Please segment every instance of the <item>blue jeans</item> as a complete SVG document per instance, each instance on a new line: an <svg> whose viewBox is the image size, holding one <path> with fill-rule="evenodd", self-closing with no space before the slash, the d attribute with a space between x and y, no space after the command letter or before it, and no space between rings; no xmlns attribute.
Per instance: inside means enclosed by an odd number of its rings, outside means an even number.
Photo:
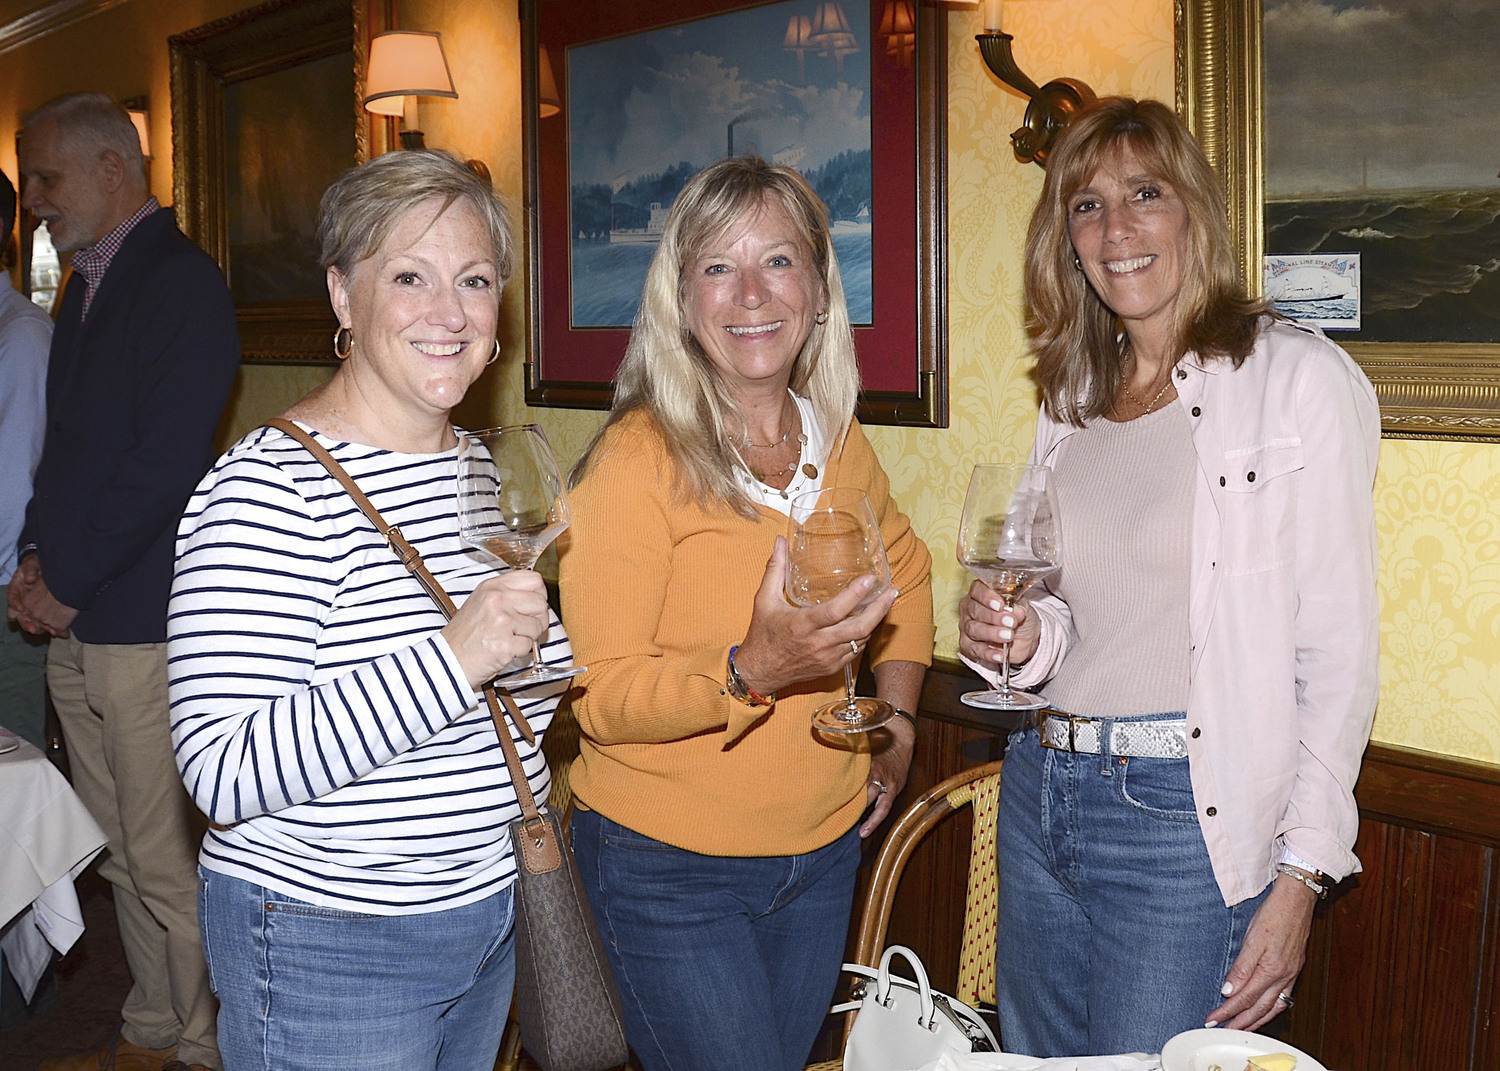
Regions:
<svg viewBox="0 0 1500 1071"><path fill-rule="evenodd" d="M999 877L997 959L997 1004L1004 1050L1041 1057L1158 1051L1175 1033L1203 1027L1208 1012L1222 1001L1220 989L1264 894L1227 908L1215 881L1193 801L1187 759L1124 758L1044 749L1035 728L1013 733L1005 756L998 827Z"/></svg>
<svg viewBox="0 0 1500 1071"><path fill-rule="evenodd" d="M514 979L513 902L510 888L470 905L424 914L381 916L317 907L246 881L201 869L199 905L203 938L213 988L220 1001L217 1038L227 1071L492 1071L509 1010Z"/></svg>
<svg viewBox="0 0 1500 1071"><path fill-rule="evenodd" d="M782 857L713 857L676 848L630 830L592 811L578 810L572 822L574 852L603 937L623 1003L629 1041L645 1071L801 1071L831 1003L845 946L860 848L856 829L810 854Z"/></svg>

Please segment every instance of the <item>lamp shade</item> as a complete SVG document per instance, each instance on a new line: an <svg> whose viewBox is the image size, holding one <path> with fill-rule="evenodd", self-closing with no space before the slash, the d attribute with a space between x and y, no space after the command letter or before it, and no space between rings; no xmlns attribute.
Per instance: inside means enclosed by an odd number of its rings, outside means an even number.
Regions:
<svg viewBox="0 0 1500 1071"><path fill-rule="evenodd" d="M128 108L127 113L136 129L139 139L143 157L150 159L152 155L150 143L148 114L144 109Z"/></svg>
<svg viewBox="0 0 1500 1071"><path fill-rule="evenodd" d="M826 47L828 37L847 35L851 34L851 27L841 5L836 2L824 2L818 4L812 23L811 41L815 46Z"/></svg>
<svg viewBox="0 0 1500 1071"><path fill-rule="evenodd" d="M366 83L365 108L374 114L401 115L403 110L402 97L419 96L457 98L438 32L391 31L375 35L372 39Z"/></svg>
<svg viewBox="0 0 1500 1071"><path fill-rule="evenodd" d="M782 47L788 50L807 50L815 47L810 39L812 34L812 21L810 17L805 15L792 15L789 20L788 26Z"/></svg>
<svg viewBox="0 0 1500 1071"><path fill-rule="evenodd" d="M539 47L538 94L538 118L546 118L559 114L561 110L561 100L547 48Z"/></svg>
<svg viewBox="0 0 1500 1071"><path fill-rule="evenodd" d="M887 0L883 13L879 32L885 35L905 35L915 33L914 16L910 0Z"/></svg>

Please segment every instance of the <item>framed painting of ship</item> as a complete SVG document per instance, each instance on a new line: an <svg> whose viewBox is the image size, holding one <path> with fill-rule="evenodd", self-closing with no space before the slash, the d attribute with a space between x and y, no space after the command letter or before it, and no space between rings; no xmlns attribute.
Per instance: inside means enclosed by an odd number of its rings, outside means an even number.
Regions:
<svg viewBox="0 0 1500 1071"><path fill-rule="evenodd" d="M1360 327L1334 336L1358 360L1377 389L1387 436L1500 440L1500 150L1500 88L1490 74L1500 62L1500 6L1455 0L1324 0L1186 0L1178 6L1178 105L1222 176L1247 278L1261 282L1263 255L1360 256Z"/></svg>
<svg viewBox="0 0 1500 1071"><path fill-rule="evenodd" d="M826 203L855 333L865 389L859 415L864 422L943 427L947 419L944 265L945 17L942 7L913 0L776 0L752 4L740 0L523 0L523 80L527 131L528 403L543 406L605 408L667 211L689 177L718 158L747 151L800 171Z"/></svg>

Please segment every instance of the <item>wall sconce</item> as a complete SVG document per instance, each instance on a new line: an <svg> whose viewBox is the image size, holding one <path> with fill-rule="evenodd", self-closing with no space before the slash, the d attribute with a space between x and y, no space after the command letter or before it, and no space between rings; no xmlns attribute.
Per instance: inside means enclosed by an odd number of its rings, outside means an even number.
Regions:
<svg viewBox="0 0 1500 1071"><path fill-rule="evenodd" d="M817 48L820 56L833 56L837 71L842 74L842 60L844 56L856 53L860 47L840 3L834 2L818 3L813 19L811 32L807 38L812 47Z"/></svg>
<svg viewBox="0 0 1500 1071"><path fill-rule="evenodd" d="M911 0L888 0L884 8L879 31L886 39L886 53L893 58L900 68L910 68L915 50L916 34L914 13Z"/></svg>
<svg viewBox="0 0 1500 1071"><path fill-rule="evenodd" d="M561 99L547 49L539 46L538 51L539 58L538 81L538 118L546 118L554 116L561 112Z"/></svg>
<svg viewBox="0 0 1500 1071"><path fill-rule="evenodd" d="M366 84L365 109L374 114L403 116L403 128L400 135L403 149L425 149L424 137L419 127L417 96L457 98L438 32L388 31L372 37Z"/></svg>
<svg viewBox="0 0 1500 1071"><path fill-rule="evenodd" d="M1022 162L1034 162L1044 168L1052 144L1077 113L1096 99L1096 95L1086 83L1072 78L1057 78L1040 87L1019 69L1012 54L1013 36L1002 31L1002 0L984 0L984 16L985 32L976 36L981 54L987 66L1001 81L1030 98L1021 126L1012 133L1011 138L1016 157Z"/></svg>
<svg viewBox="0 0 1500 1071"><path fill-rule="evenodd" d="M805 56L807 51L814 50L816 46L812 43L812 18L805 15L791 15L782 48L795 53L798 61L798 83L805 83Z"/></svg>

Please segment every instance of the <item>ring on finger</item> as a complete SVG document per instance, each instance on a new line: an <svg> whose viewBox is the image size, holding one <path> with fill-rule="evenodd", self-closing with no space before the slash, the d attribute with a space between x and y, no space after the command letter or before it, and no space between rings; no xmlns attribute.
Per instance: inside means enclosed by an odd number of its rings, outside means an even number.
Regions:
<svg viewBox="0 0 1500 1071"><path fill-rule="evenodd" d="M1289 1009L1294 1006L1295 1002L1294 998L1287 992L1283 991L1278 993L1277 1000L1283 1003Z"/></svg>
<svg viewBox="0 0 1500 1071"><path fill-rule="evenodd" d="M851 639L849 642L853 653L858 654L861 649L859 642Z"/></svg>

